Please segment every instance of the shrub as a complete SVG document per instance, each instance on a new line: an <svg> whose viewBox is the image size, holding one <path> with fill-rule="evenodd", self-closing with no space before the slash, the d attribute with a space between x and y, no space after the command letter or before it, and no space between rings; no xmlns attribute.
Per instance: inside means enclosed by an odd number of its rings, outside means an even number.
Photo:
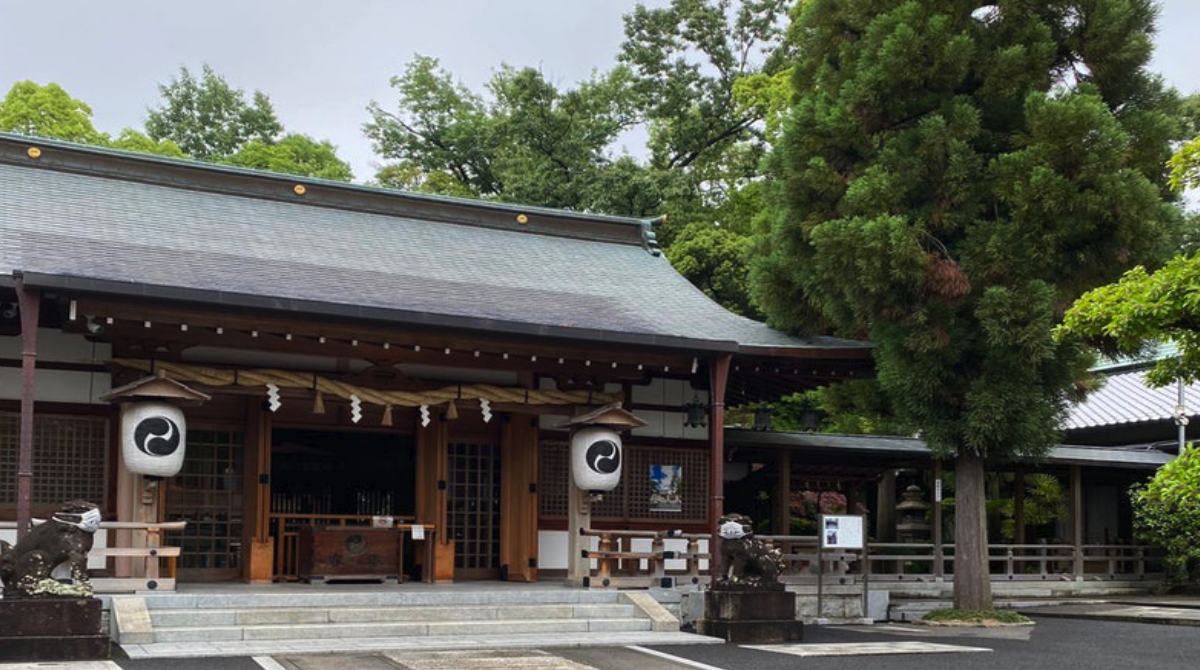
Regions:
<svg viewBox="0 0 1200 670"><path fill-rule="evenodd" d="M1200 450L1190 443L1177 458L1160 468L1148 483L1134 487L1131 491L1135 535L1139 540L1158 546L1167 553L1164 560L1169 580L1178 583L1200 583Z"/></svg>

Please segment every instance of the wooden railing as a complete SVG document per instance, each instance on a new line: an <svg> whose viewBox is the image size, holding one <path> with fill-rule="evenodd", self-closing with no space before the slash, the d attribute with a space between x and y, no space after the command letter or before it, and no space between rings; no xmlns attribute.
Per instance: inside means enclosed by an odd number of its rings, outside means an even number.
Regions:
<svg viewBox="0 0 1200 670"><path fill-rule="evenodd" d="M141 561L139 566L130 565L127 571L133 575L141 572L141 576L102 576L90 579L94 590L98 593L121 593L148 590L175 591L177 560L182 552L179 547L162 545L163 533L170 531L181 531L187 526L187 521L151 523L108 521L101 523L100 528L106 531L104 546L94 546L89 553L89 559L124 559L130 562ZM130 546L118 546L119 534L111 531L130 531ZM0 522L0 530L16 530L16 522ZM162 560L166 561L165 575L160 564ZM45 522L39 519L33 519L35 525Z"/></svg>
<svg viewBox="0 0 1200 670"><path fill-rule="evenodd" d="M679 531L624 531L583 529L580 533L586 537L598 537L596 550L584 550L585 557L596 561L590 572L588 585L595 587L627 588L670 587L680 582L698 584L704 579L707 568L700 563L709 559L709 554L700 551L700 540L708 540L709 534L687 533ZM648 551L635 551L635 544L645 544L649 541ZM668 543L684 546L683 550L666 548Z"/></svg>
<svg viewBox="0 0 1200 670"><path fill-rule="evenodd" d="M299 535L301 526L370 527L374 517L369 515L302 514L293 513L271 513L270 518L270 533L274 540L274 581L294 581L299 579ZM424 524L426 553L425 571L430 571L432 567L431 553L435 528ZM395 529L411 534L415 517L411 516L394 516Z"/></svg>
<svg viewBox="0 0 1200 670"><path fill-rule="evenodd" d="M593 561L588 585L595 587L636 587L665 586L708 581L707 568L699 563L710 556L699 551L700 541L707 541L710 535L663 531L582 530L584 536L598 538L596 550L585 550L585 556ZM1069 544L989 544L989 570L993 581L1102 579L1139 580L1162 575L1160 552L1146 546L1126 544L1090 544L1077 547ZM930 543L869 543L865 553L869 579L887 581L953 579L954 544L944 544L939 548ZM817 536L759 536L782 551L787 566L780 580L786 583L814 582L818 573ZM820 552L821 574L844 581L860 579L863 574L863 550L825 550ZM672 540L687 541L686 551L673 551L666 548ZM671 569L673 561L684 561L684 567Z"/></svg>

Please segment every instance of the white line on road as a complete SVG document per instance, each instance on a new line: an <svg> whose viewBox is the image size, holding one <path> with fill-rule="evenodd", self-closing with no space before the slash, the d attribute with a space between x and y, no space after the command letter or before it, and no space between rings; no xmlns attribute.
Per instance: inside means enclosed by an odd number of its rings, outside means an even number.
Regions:
<svg viewBox="0 0 1200 670"><path fill-rule="evenodd" d="M667 660L672 662L701 670L726 670L722 668L681 657L676 656L659 651L635 645L625 647L628 649Z"/></svg>
<svg viewBox="0 0 1200 670"><path fill-rule="evenodd" d="M255 663L266 670L286 670L286 668L269 656L256 656L251 658Z"/></svg>

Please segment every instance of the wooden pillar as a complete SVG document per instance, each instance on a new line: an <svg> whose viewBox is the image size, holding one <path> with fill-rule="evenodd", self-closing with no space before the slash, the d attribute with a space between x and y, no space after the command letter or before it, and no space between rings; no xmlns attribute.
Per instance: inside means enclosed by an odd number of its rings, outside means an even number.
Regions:
<svg viewBox="0 0 1200 670"><path fill-rule="evenodd" d="M17 474L16 478L17 494L17 539L22 538L30 529L32 510L32 463L37 345L37 332L39 323L40 291L25 288L22 281L18 280L16 287L21 327L22 382L20 408Z"/></svg>
<svg viewBox="0 0 1200 670"><path fill-rule="evenodd" d="M1082 472L1081 465L1072 465L1070 471L1071 482L1073 541L1073 572L1076 580L1082 580L1084 567L1082 556L1083 534L1084 536Z"/></svg>
<svg viewBox="0 0 1200 670"><path fill-rule="evenodd" d="M709 360L710 390L710 415L709 420L710 458L710 489L711 499L709 513L710 521L709 562L710 574L714 578L721 574L720 551L720 538L718 532L719 519L724 513L723 501L724 473L724 422L725 394L732 354L721 354Z"/></svg>
<svg viewBox="0 0 1200 670"><path fill-rule="evenodd" d="M538 479L538 429L536 416L524 414L513 414L502 428L501 514L500 561L502 572L510 581L537 582L538 535L537 530L538 501L536 487Z"/></svg>
<svg viewBox="0 0 1200 670"><path fill-rule="evenodd" d="M773 517L771 526L773 535L789 535L791 528L791 459L790 451L784 450L778 455L778 478L773 498Z"/></svg>
<svg viewBox="0 0 1200 670"><path fill-rule="evenodd" d="M584 557L582 551L590 548L590 538L581 535L580 530L591 529L591 504L588 492L575 485L573 476L568 475L568 535L567 584L574 586L583 586L590 575L591 559Z"/></svg>
<svg viewBox="0 0 1200 670"><path fill-rule="evenodd" d="M272 538L270 526L271 498L272 416L263 406L262 400L257 397L246 398L246 426L243 459L243 544L244 558L243 579L250 583L266 583L272 581L274 575L276 538Z"/></svg>
<svg viewBox="0 0 1200 670"><path fill-rule="evenodd" d="M446 499L448 483L448 427L444 418L440 414L432 417L428 426L417 427L416 508L417 521L422 524L433 526L436 539L433 554L434 566L423 565L425 579L440 582L454 581L454 544L449 535L447 524Z"/></svg>
<svg viewBox="0 0 1200 670"><path fill-rule="evenodd" d="M896 495L896 478L894 469L889 469L880 476L877 485L877 512L875 516L876 525L875 533L878 542L895 542L896 522L895 517Z"/></svg>
<svg viewBox="0 0 1200 670"><path fill-rule="evenodd" d="M940 578L944 576L943 525L943 518L942 495L943 464L941 460L934 460L933 479L933 527L932 531L934 548L934 576Z"/></svg>
<svg viewBox="0 0 1200 670"><path fill-rule="evenodd" d="M1014 496L1013 511L1014 531L1013 536L1014 544L1020 545L1026 543L1025 502L1025 472L1023 468L1017 468L1014 473ZM1027 553L1023 551L1019 553Z"/></svg>

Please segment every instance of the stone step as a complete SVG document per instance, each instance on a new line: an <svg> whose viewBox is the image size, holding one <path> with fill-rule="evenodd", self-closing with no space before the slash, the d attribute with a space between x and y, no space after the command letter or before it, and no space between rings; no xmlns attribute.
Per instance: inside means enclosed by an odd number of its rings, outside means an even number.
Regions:
<svg viewBox="0 0 1200 670"><path fill-rule="evenodd" d="M556 589L517 591L506 589L460 591L435 591L403 590L406 586L402 585L396 590L340 591L331 586L325 586L323 591L277 591L266 593L189 593L183 592L138 594L145 599L147 609L260 609L306 607L352 607L363 608L417 606L477 606L500 605L577 604L611 604L620 602L620 593L614 590Z"/></svg>
<svg viewBox="0 0 1200 670"><path fill-rule="evenodd" d="M421 606L368 608L336 607L332 608L304 607L265 609L158 609L149 611L154 627L182 627L289 624L397 622L410 621L426 622L443 621L608 618L635 618L638 614L632 605L616 603L582 604L511 605L495 606Z"/></svg>
<svg viewBox="0 0 1200 670"><path fill-rule="evenodd" d="M314 624L182 627L156 627L154 633L155 644L171 643L273 640L294 640L444 636L466 636L520 634L546 634L651 631L650 619L621 618L597 619L502 620L411 622L336 623Z"/></svg>

